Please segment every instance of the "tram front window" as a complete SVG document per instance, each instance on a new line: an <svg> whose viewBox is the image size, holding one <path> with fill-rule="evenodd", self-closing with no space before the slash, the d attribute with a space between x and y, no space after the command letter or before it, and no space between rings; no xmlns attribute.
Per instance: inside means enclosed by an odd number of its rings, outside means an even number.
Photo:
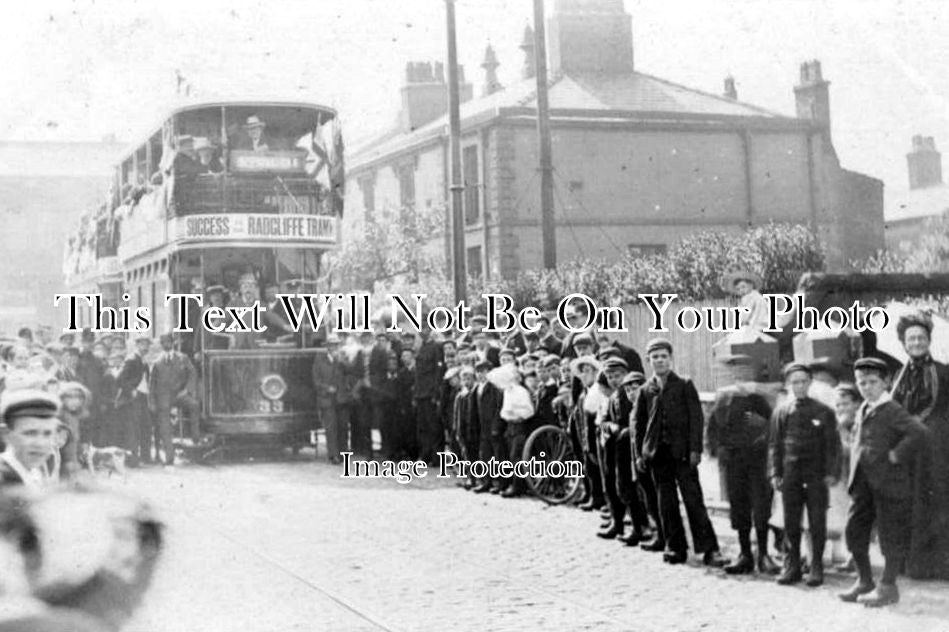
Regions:
<svg viewBox="0 0 949 632"><path fill-rule="evenodd" d="M259 301L261 308L258 322L254 321L254 311L245 310L238 324L233 309L225 322L233 331L220 334L209 332L195 319L198 326L191 345L195 351L202 349L209 350L275 348L299 348L313 345L314 336L305 325L300 333L293 330L291 318L276 294L283 293L311 292L318 274L319 254L304 249L283 249L257 248L253 249L210 249L200 254L189 255L184 253L179 257L176 278L181 291L189 291L203 294L202 314L209 306L238 308L251 307ZM254 331L256 324L264 331Z"/></svg>

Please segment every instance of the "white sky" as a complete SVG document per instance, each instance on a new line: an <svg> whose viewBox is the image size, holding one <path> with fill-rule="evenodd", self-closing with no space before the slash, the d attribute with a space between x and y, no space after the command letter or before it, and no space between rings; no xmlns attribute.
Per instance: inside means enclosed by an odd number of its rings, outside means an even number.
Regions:
<svg viewBox="0 0 949 632"><path fill-rule="evenodd" d="M140 136L174 98L174 71L179 68L202 98L222 94L295 98L326 103L339 109L350 141L387 126L396 114L405 61L444 59L444 4L442 0L207 0L185 2L178 0L42 0L17 3L6 12L0 54L6 74L0 108L0 139L41 140L96 140L110 133L125 141ZM735 75L741 100L793 115L793 91L801 60L820 58L826 78L830 80L834 141L844 166L884 179L888 186L906 188L905 155L915 132L935 136L938 147L949 150L949 4L944 1L802 0L625 0L632 18L637 69L717 94L727 73ZM502 84L518 78L523 56L517 47L531 15L531 0L456 0L460 57L479 94L483 48L490 41L498 51Z"/></svg>

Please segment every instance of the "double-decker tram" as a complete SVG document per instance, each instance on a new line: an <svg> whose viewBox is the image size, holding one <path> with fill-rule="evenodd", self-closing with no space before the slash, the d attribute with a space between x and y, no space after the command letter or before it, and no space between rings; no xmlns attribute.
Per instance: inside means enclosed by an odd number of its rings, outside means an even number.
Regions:
<svg viewBox="0 0 949 632"><path fill-rule="evenodd" d="M173 330L180 316L176 300L166 306L165 294L200 294L203 305L190 304L188 324L195 331L177 334L177 347L195 361L200 412L201 451L205 454L254 444L299 446L308 443L317 418L311 371L315 355L322 352L319 332L294 332L275 293L317 292L321 284L323 256L337 245L343 206L343 142L335 110L308 103L231 101L196 104L174 110L140 143L131 148L116 167L109 202L88 217L67 253L68 278L77 290L102 292L105 305L149 308L152 335ZM233 332L209 333L201 319L209 305L220 307L250 306L257 300L267 309L260 320L266 331L244 331L238 322L215 319L214 324L232 325ZM249 328L253 323L249 314L241 318Z"/></svg>

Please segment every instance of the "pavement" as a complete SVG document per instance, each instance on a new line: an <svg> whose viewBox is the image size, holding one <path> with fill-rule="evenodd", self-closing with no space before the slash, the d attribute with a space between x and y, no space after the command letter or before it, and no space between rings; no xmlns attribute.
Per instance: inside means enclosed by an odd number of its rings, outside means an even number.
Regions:
<svg viewBox="0 0 949 632"><path fill-rule="evenodd" d="M695 557L686 566L665 566L660 556L595 538L599 517L565 506L551 507L532 499L505 499L466 492L449 479L423 478L403 486L391 480L340 479L340 468L311 459L295 461L134 469L127 480L106 483L149 497L168 524L167 551L145 603L127 629L142 632L373 630L552 630L653 631L833 630L943 632L949 630L949 584L901 581L902 603L880 611L839 602L834 594L850 584L850 578L834 577L823 588L779 587L772 580L750 576L734 578L703 567ZM726 522L714 519L727 553L735 546Z"/></svg>

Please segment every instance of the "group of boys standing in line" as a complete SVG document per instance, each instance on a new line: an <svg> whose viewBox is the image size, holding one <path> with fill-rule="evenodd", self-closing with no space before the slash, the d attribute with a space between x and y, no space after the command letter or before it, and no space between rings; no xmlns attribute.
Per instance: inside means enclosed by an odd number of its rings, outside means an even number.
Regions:
<svg viewBox="0 0 949 632"><path fill-rule="evenodd" d="M853 364L854 384L837 384L835 410L811 395L815 366L793 362L783 369L784 395L774 407L758 385L754 359L742 355L718 358L734 378L734 383L719 390L707 418L707 442L723 468L732 526L737 532L741 552L733 562L723 557L705 503L698 469L706 439L706 417L695 384L673 370L673 347L667 339L652 339L645 348L648 377L638 352L594 328L557 337L545 317L538 333L518 331L503 340L476 318L468 335L440 338L426 330L400 340L384 333L364 335L362 347L329 337L330 357L316 360L314 373L331 461L346 449L345 422L352 423L352 449L361 456L372 456L371 427L382 431L382 457L420 459L434 465L436 452L450 448L468 460L521 460L525 441L534 429L551 423L565 429L585 466L583 496L575 502L586 511L604 510L605 521L597 536L662 554L666 564L681 564L688 560L688 546L678 498L684 503L694 549L706 566L723 568L725 573L777 575L779 585L803 582L812 587L823 584L829 487L842 479L852 499L844 536L853 559L841 570L857 572L857 582L839 598L877 608L900 600L895 578L912 569L912 557L930 559L932 567L924 576L946 578L949 561L945 528L949 504L946 481L949 372L925 353L914 353L895 381L891 365L877 357L863 357ZM516 497L527 491L523 478L465 480L470 491ZM923 315L900 322L900 339L929 338L933 326ZM874 528L886 563L878 584L873 579L868 552ZM783 569L768 554L768 535L773 530L782 535ZM770 527L774 491L780 492L784 531ZM805 560L801 553L803 513L807 512L809 549ZM586 320L582 312L567 313L572 323ZM757 552L752 551L752 530L757 535Z"/></svg>

